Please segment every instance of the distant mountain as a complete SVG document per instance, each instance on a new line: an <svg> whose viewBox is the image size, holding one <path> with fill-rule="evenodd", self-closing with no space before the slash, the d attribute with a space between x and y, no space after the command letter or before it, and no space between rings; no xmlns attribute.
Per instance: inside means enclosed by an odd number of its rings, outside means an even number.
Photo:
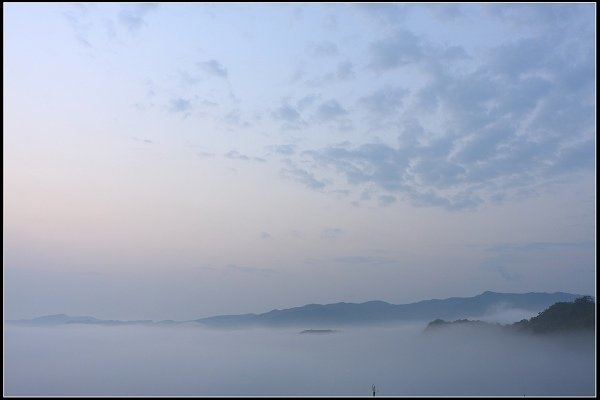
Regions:
<svg viewBox="0 0 600 400"><path fill-rule="evenodd" d="M516 323L507 325L493 324L481 321L475 320L462 319L450 322L439 319L430 322L425 330L427 332L437 330L441 328L454 327L458 326L465 327L496 329L502 329L507 331L531 333L536 334L545 334L560 333L578 331L593 331L595 328L595 319L596 309L594 301L591 296L584 296L576 299L572 302L557 302L538 314L538 315L529 319L524 319Z"/></svg>
<svg viewBox="0 0 600 400"><path fill-rule="evenodd" d="M80 316L74 317L63 314L57 314L55 315L43 316L29 320L11 321L12 322L18 322L23 324L38 325L58 325L70 323L95 323L100 320L90 316Z"/></svg>
<svg viewBox="0 0 600 400"><path fill-rule="evenodd" d="M557 302L575 300L579 295L559 292L555 293L526 293L522 294L498 293L487 291L480 295L465 298L457 297L442 300L438 299L428 300L408 304L396 305L380 301L371 301L364 303L339 303L323 305L313 304L282 310L274 310L261 314L250 314L219 316L194 320L199 324L216 327L233 327L256 326L278 327L293 326L308 326L312 327L381 324L408 321L430 321L434 319L445 319L474 318L481 317L495 309L503 308L507 309L514 308L534 312L538 312Z"/></svg>
<svg viewBox="0 0 600 400"><path fill-rule="evenodd" d="M85 324L108 325L142 325L153 324L152 320L123 321L115 320L102 320L89 316L70 316L63 314L58 314L54 315L44 316L26 320L12 320L7 322L20 325L41 326L49 326L69 324Z"/></svg>
<svg viewBox="0 0 600 400"><path fill-rule="evenodd" d="M445 299L435 299L406 304L395 305L381 301L372 301L361 303L310 304L304 306L280 310L276 309L262 314L222 315L188 321L175 321L169 320L154 322L148 320L132 321L101 320L91 317L71 317L63 314L41 317L28 320L6 321L26 325L55 325L75 323L86 324L121 325L157 324L162 325L191 324L212 327L237 328L257 326L268 327L324 327L381 324L411 321L430 321L436 319L453 319L482 317L495 309L509 309L513 308L530 311L533 313L541 311L555 303L573 301L581 295L558 292L554 293L498 293L487 291L474 297L456 297Z"/></svg>

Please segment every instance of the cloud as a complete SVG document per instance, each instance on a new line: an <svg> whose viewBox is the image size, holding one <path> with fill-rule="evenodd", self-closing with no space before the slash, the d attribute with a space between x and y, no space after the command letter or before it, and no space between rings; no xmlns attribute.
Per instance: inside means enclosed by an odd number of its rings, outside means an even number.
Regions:
<svg viewBox="0 0 600 400"><path fill-rule="evenodd" d="M75 36L79 44L87 48L94 48L91 42L90 36L94 25L92 16L87 5L83 4L70 4L68 10L62 13L71 28L75 32Z"/></svg>
<svg viewBox="0 0 600 400"><path fill-rule="evenodd" d="M551 168L552 171L556 173L561 173L567 171L576 171L582 169L589 168L595 163L596 149L596 141L593 139L587 139L575 144L566 146L561 149L556 162Z"/></svg>
<svg viewBox="0 0 600 400"><path fill-rule="evenodd" d="M204 99L199 101L198 104L204 107L214 107L218 106L218 102L217 104L216 102Z"/></svg>
<svg viewBox="0 0 600 400"><path fill-rule="evenodd" d="M403 88L395 86L390 86L378 90L364 97L360 98L359 103L366 108L370 112L382 116L392 115L398 112L402 104L403 98L410 92Z"/></svg>
<svg viewBox="0 0 600 400"><path fill-rule="evenodd" d="M337 45L331 42L326 41L321 43L311 45L311 52L314 56L321 57L330 57L338 54Z"/></svg>
<svg viewBox="0 0 600 400"><path fill-rule="evenodd" d="M345 61L339 63L334 71L327 72L316 76L304 82L307 86L317 88L321 88L326 85L350 80L354 79L356 76L354 70L354 65L349 61Z"/></svg>
<svg viewBox="0 0 600 400"><path fill-rule="evenodd" d="M349 183L358 184L369 182L374 182L387 190L395 191L402 188L402 173L408 166L408 159L401 152L386 145L373 143L360 146L354 149L333 145L317 151L307 151L303 153L314 160L319 166L332 166L339 172L345 175Z"/></svg>
<svg viewBox="0 0 600 400"><path fill-rule="evenodd" d="M515 28L522 28L535 29L539 35L550 31L562 30L569 27L579 25L583 22L590 23L590 19L585 16L595 12L595 6L591 4L559 4L528 4L525 3L521 4L490 4L485 10L489 16L495 17L503 23L512 25Z"/></svg>
<svg viewBox="0 0 600 400"><path fill-rule="evenodd" d="M88 49L98 49L115 44L118 34L117 23L124 27L130 34L135 34L146 24L145 19L146 15L151 11L157 8L158 4L133 4L121 6L117 15L112 15L113 11L109 8L104 8L100 9L93 4L69 4L63 15L66 19L70 27L74 32L77 40L81 45ZM103 15L102 11L109 11Z"/></svg>
<svg viewBox="0 0 600 400"><path fill-rule="evenodd" d="M198 152L197 155L202 158L211 158L215 156L215 154L214 153L206 152L200 151L202 152Z"/></svg>
<svg viewBox="0 0 600 400"><path fill-rule="evenodd" d="M329 14L323 18L322 27L325 29L331 30L333 31L337 30L338 26L337 17L333 14Z"/></svg>
<svg viewBox="0 0 600 400"><path fill-rule="evenodd" d="M296 124L302 122L300 113L293 107L288 104L283 104L271 113L274 119L287 122L292 124Z"/></svg>
<svg viewBox="0 0 600 400"><path fill-rule="evenodd" d="M268 240L272 238L272 234L271 236L268 232L261 232L259 235L260 238L264 240Z"/></svg>
<svg viewBox="0 0 600 400"><path fill-rule="evenodd" d="M470 136L465 140L455 156L456 160L464 164L469 164L490 159L496 155L499 146L512 139L516 127L510 125L503 121L498 123L493 123L479 130L474 134Z"/></svg>
<svg viewBox="0 0 600 400"><path fill-rule="evenodd" d="M284 145L270 146L268 148L277 153L285 156L289 156L295 154L296 146L297 145L291 144L282 144Z"/></svg>
<svg viewBox="0 0 600 400"><path fill-rule="evenodd" d="M337 238L341 236L345 233L343 229L339 228L330 228L323 230L321 233L321 237L331 239Z"/></svg>
<svg viewBox="0 0 600 400"><path fill-rule="evenodd" d="M239 109L233 109L224 116L224 119L227 123L235 125L240 125L241 123L241 113Z"/></svg>
<svg viewBox="0 0 600 400"><path fill-rule="evenodd" d="M190 112L192 108L191 101L180 97L176 97L178 98L172 98L169 103L169 108L170 112L175 113L184 113L185 115L189 115L189 110Z"/></svg>
<svg viewBox="0 0 600 400"><path fill-rule="evenodd" d="M224 155L225 157L231 159L235 160L250 161L265 162L266 160L262 158L256 157L251 157L241 153L235 150L232 150L225 154Z"/></svg>
<svg viewBox="0 0 600 400"><path fill-rule="evenodd" d="M356 254L324 258L309 258L305 260L305 263L322 266L327 266L331 265L336 266L341 266L345 268L352 267L366 267L366 268L386 266L397 264L397 261L389 258L365 254L356 255Z"/></svg>
<svg viewBox="0 0 600 400"><path fill-rule="evenodd" d="M538 242L516 243L503 243L485 247L486 250L491 252L498 253L526 254L527 253L544 250L574 248L590 248L594 246L594 242L586 241L582 241L580 242Z"/></svg>
<svg viewBox="0 0 600 400"><path fill-rule="evenodd" d="M579 173L595 169L595 50L590 21L577 28L561 22L565 30L557 33L549 31L542 35L512 40L489 48L477 59L470 59L470 68L452 68L468 56L460 47L427 43L413 33L401 30L372 44L370 67L381 72L414 63L429 75L422 85L411 89L391 85L359 97L357 104L381 120L387 116L396 116L393 125L379 125L380 130L388 135L395 130L398 141L362 140L351 146L326 145L297 154L297 159L305 162L309 173L318 176L332 170L360 191L369 188L416 205L442 207L451 210L470 209L489 201L535 195L538 190ZM334 100L318 104L315 115L317 121L327 121L345 116L350 113ZM570 22L581 21L579 16Z"/></svg>
<svg viewBox="0 0 600 400"><path fill-rule="evenodd" d="M421 39L411 32L406 30L399 30L392 36L371 43L370 48L371 58L370 67L376 70L381 71L392 69L405 65L421 61L426 56Z"/></svg>
<svg viewBox="0 0 600 400"><path fill-rule="evenodd" d="M554 61L556 57L556 53L552 52L548 52L548 44L545 40L538 38L525 38L512 43L501 45L492 50L487 65L490 70L497 73L508 77L515 78L522 74L537 70Z"/></svg>
<svg viewBox="0 0 600 400"><path fill-rule="evenodd" d="M316 119L320 121L329 121L348 114L348 111L343 108L337 101L332 99L321 103L317 108L315 115Z"/></svg>
<svg viewBox="0 0 600 400"><path fill-rule="evenodd" d="M460 137L444 136L424 144L401 135L398 147L380 143L369 143L354 147L332 145L316 150L304 151L301 156L312 160L310 167L312 171L331 168L346 178L347 183L358 186L374 185L379 190L401 195L416 205L443 207L450 210L457 210L475 207L485 201L486 197L513 192L539 181L551 181L554 176L593 167L594 161L594 151L593 140L584 141L556 153L557 146L554 140L536 142L522 138L515 138L509 126L495 125L465 140Z"/></svg>
<svg viewBox="0 0 600 400"><path fill-rule="evenodd" d="M226 155L224 156L230 159L247 160L246 161L251 159L251 158L243 154L242 154L235 150L232 150L225 154Z"/></svg>
<svg viewBox="0 0 600 400"><path fill-rule="evenodd" d="M336 81L336 73L334 72L329 72L322 74L318 75L311 79L306 80L304 83L308 86L314 88L321 88L326 85L330 84Z"/></svg>
<svg viewBox="0 0 600 400"><path fill-rule="evenodd" d="M463 14L460 4L456 4L446 3L447 4L439 3L433 3L427 5L427 9L437 18L442 21L454 21L460 18Z"/></svg>
<svg viewBox="0 0 600 400"><path fill-rule="evenodd" d="M379 205L383 206L387 206L395 202L396 202L397 198L395 196L387 195L380 195L378 199L379 203Z"/></svg>
<svg viewBox="0 0 600 400"><path fill-rule="evenodd" d="M230 264L226 266L226 272L242 273L247 274L273 274L278 271L268 268L263 268L248 266L239 266L234 264Z"/></svg>
<svg viewBox="0 0 600 400"><path fill-rule="evenodd" d="M328 182L324 180L320 180L316 178L314 174L305 169L298 166L290 159L283 160L287 166L280 171L283 177L290 179L303 184L308 187L314 190L319 190L323 189L327 186Z"/></svg>
<svg viewBox="0 0 600 400"><path fill-rule="evenodd" d="M153 141L149 139L145 139L134 137L132 137L132 140L143 143L148 144L152 144L153 142Z"/></svg>
<svg viewBox="0 0 600 400"><path fill-rule="evenodd" d="M158 4L152 3L142 3L140 4L131 4L123 6L123 7L119 14L119 22L124 26L132 33L138 32L140 28L146 24L144 18L149 12L154 10L158 8Z"/></svg>
<svg viewBox="0 0 600 400"><path fill-rule="evenodd" d="M421 73L432 74L438 74L453 71L456 63L470 59L470 57L461 45L439 44L432 43L423 36L404 29L396 29L393 33L384 38L373 41L369 44L370 61L367 67L376 72L384 72L411 65L419 67Z"/></svg>
<svg viewBox="0 0 600 400"><path fill-rule="evenodd" d="M406 4L393 4L389 3L385 4L380 3L360 4L360 3L353 6L370 18L377 24L379 25L383 24L387 26L397 26L403 23L414 8Z"/></svg>
<svg viewBox="0 0 600 400"><path fill-rule="evenodd" d="M301 68L297 68L293 73L289 79L289 83L295 83L299 81L306 76L306 72L305 70Z"/></svg>
<svg viewBox="0 0 600 400"><path fill-rule="evenodd" d="M353 69L354 67L353 63L349 61L345 61L338 64L336 76L338 80L349 80L355 78L355 74Z"/></svg>
<svg viewBox="0 0 600 400"><path fill-rule="evenodd" d="M187 87L192 86L196 84L201 80L193 76L186 71L180 71L178 72L180 83L181 81L182 86Z"/></svg>
<svg viewBox="0 0 600 400"><path fill-rule="evenodd" d="M221 78L227 78L228 74L227 69L218 61L213 59L204 62L200 62L196 64L206 73L212 76L215 76Z"/></svg>
<svg viewBox="0 0 600 400"><path fill-rule="evenodd" d="M486 253L490 254L481 265L482 268L495 271L503 278L508 281L514 281L524 279L527 274L535 274L539 273L536 266L543 266L545 273L550 274L555 265L562 267L567 263L576 267L585 268L593 265L595 243L591 242L530 242L528 243L505 243L484 247Z"/></svg>
<svg viewBox="0 0 600 400"><path fill-rule="evenodd" d="M312 93L305 96L298 100L296 104L297 108L301 111L306 109L314 104L320 97L320 95Z"/></svg>

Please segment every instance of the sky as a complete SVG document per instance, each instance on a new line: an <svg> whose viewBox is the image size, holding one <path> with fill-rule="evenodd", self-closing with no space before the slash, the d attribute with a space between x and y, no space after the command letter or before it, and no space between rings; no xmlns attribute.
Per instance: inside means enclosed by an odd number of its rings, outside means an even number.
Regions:
<svg viewBox="0 0 600 400"><path fill-rule="evenodd" d="M348 4L169 4L123 3L101 4L4 4L4 98L3 294L5 319L24 318L60 313L118 319L191 319L220 314L260 312L315 303L382 301L398 304L433 298L468 297L489 290L503 292L559 291L595 295L596 229L596 101L595 4Z"/></svg>

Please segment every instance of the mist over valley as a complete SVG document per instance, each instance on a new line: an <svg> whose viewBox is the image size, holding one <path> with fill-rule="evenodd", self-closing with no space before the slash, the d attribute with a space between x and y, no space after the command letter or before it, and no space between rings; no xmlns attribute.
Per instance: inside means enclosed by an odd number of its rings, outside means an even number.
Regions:
<svg viewBox="0 0 600 400"><path fill-rule="evenodd" d="M592 395L595 391L595 330L569 330L555 335L538 335L495 328L512 312L509 308L494 306L485 314L488 321L483 328L469 324L449 324L441 329L427 329L428 320L369 325L351 325L334 329L317 329L303 324L305 329L287 326L271 327L212 327L194 322L174 324L98 324L86 319L49 325L6 323L5 328L5 392L9 395L101 396L124 395L147 396L321 396L328 395L361 396L370 394L371 385L376 385L378 395L405 396L503 396ZM520 315L524 311L515 309L511 315Z"/></svg>

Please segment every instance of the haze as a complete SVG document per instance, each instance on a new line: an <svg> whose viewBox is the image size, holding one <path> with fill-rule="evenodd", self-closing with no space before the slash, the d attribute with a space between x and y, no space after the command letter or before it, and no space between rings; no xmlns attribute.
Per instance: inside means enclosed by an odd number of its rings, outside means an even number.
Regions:
<svg viewBox="0 0 600 400"><path fill-rule="evenodd" d="M447 395L512 395L593 395L595 391L594 341L592 335L567 337L561 340L456 328L422 335L423 324L381 328L352 328L325 335L298 334L300 330L271 329L209 330L196 327L99 327L74 325L51 328L8 327L5 331L5 395L90 395L287 396L328 395L369 396L374 383L380 396Z"/></svg>

